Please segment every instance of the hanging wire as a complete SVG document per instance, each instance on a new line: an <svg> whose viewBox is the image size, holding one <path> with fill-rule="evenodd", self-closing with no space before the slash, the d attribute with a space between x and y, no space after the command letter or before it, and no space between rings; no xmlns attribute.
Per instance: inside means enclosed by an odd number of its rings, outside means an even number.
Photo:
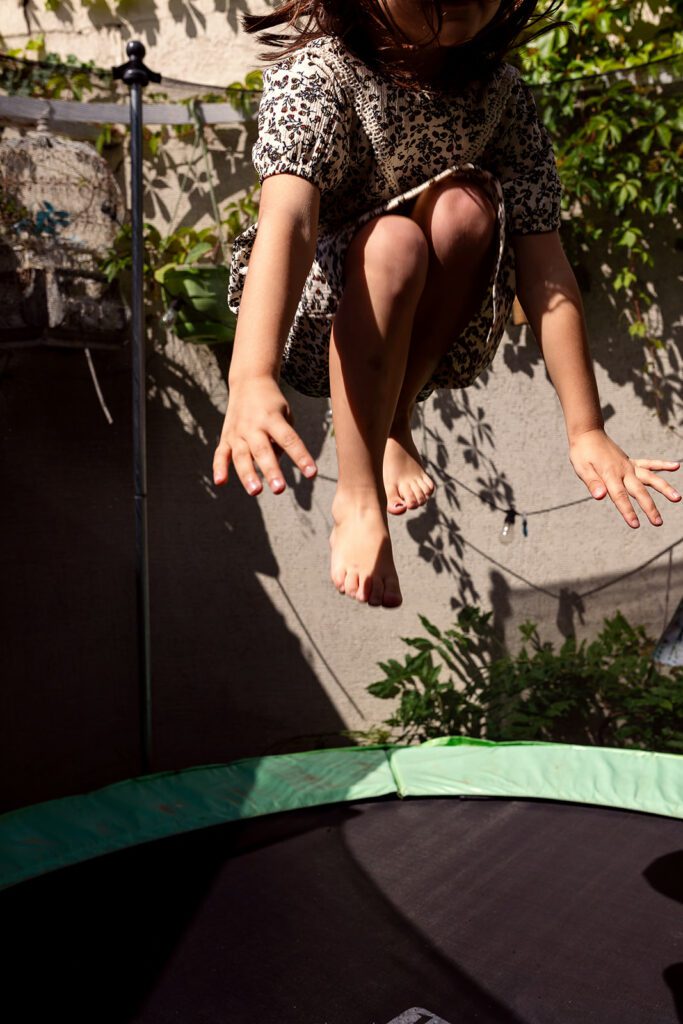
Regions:
<svg viewBox="0 0 683 1024"><path fill-rule="evenodd" d="M307 626L300 613L278 575L274 580L290 610L294 615L311 645L337 686L361 718L365 719L366 716L351 694L345 687L340 679L323 653Z"/></svg>
<svg viewBox="0 0 683 1024"><path fill-rule="evenodd" d="M584 599L615 585L625 579L638 573L666 554L670 556L667 587L667 610L668 608L668 596L671 584L672 560L672 553L679 545L683 544L683 537L680 538L634 568L616 576L606 582L576 595L580 599ZM494 565L509 576L519 581L529 588L545 595L558 601L562 600L562 595L532 581L505 565L470 541L458 532L458 542L469 548L485 560ZM552 511L581 503L595 500L590 497L530 513L528 515ZM336 484L336 479L318 474L316 479L320 479ZM472 494L486 503L491 504L470 488L464 487ZM497 511L510 511L494 506ZM443 523L449 533L451 532L447 525Z"/></svg>
<svg viewBox="0 0 683 1024"><path fill-rule="evenodd" d="M479 548L460 534L458 534L458 542L476 552L481 557L495 566L508 575L516 579L531 589L550 597L558 601L562 599L562 595L537 584L506 566ZM635 575L664 555L670 553L683 542L683 536L679 539L639 565L632 569L618 575L604 583L585 591L576 594L577 598L582 600L611 587L629 577Z"/></svg>
<svg viewBox="0 0 683 1024"><path fill-rule="evenodd" d="M506 514L512 512L521 517L528 517L545 514L597 500L590 495L585 497L543 508L530 511L521 511L515 508L497 505L493 500L487 498L457 478L450 476L449 480L472 495L495 511ZM337 484L337 479L320 474L316 478ZM683 460L676 459L671 461L679 462Z"/></svg>
<svg viewBox="0 0 683 1024"><path fill-rule="evenodd" d="M669 553L667 580L665 598L664 623L662 629L665 630L669 622L669 604L671 591L671 587L673 564L673 548Z"/></svg>
<svg viewBox="0 0 683 1024"><path fill-rule="evenodd" d="M676 541L658 553L631 570L625 572L605 583L577 595L580 599L591 596L606 589L623 580L638 573L664 555L673 551L679 544L683 543L683 536Z"/></svg>
<svg viewBox="0 0 683 1024"><path fill-rule="evenodd" d="M492 510L507 514L508 512L513 511L520 516L529 517L535 515L543 514L589 502L596 500L589 496L552 506L527 512L522 512L514 508L499 506L491 499L487 498L463 482L456 478L451 476L449 479L458 486L474 496L484 504L488 505Z"/></svg>
<svg viewBox="0 0 683 1024"><path fill-rule="evenodd" d="M589 502L594 502L596 499L589 495L581 498L551 506L529 511L520 510L514 507L498 505L495 501L484 496L458 479L451 476L450 480L465 491L478 498L482 503L487 505L493 510L507 515L511 513L522 518L523 522L524 535L527 536L525 523L527 519L533 516L545 514L572 507ZM681 459L675 459L670 461L681 463Z"/></svg>
<svg viewBox="0 0 683 1024"><path fill-rule="evenodd" d="M108 83L112 83L112 77L111 70L97 67L91 64L80 64L56 61L48 61L37 59L25 58L13 55L0 53L0 60L6 63L27 65L40 67L49 70L54 70L85 73L90 75L94 78L99 78Z"/></svg>
<svg viewBox="0 0 683 1024"><path fill-rule="evenodd" d="M640 69L665 63L672 63L683 56L683 51L679 51L667 56L650 60L633 65L625 65L619 68L603 72L597 72L584 75L556 78L544 82L532 84L532 88L544 88L548 85L562 85L566 83L589 81L601 78L608 78L621 75L627 75ZM674 79L673 82L679 82L683 79Z"/></svg>
<svg viewBox="0 0 683 1024"><path fill-rule="evenodd" d="M683 56L683 50L673 54L632 65L624 65L607 71L569 77L560 77L549 80L543 83L533 84L532 88L544 89L548 86L559 86L569 83L588 81L630 74L644 68L674 62ZM13 62L67 72L80 71L111 82L111 72L107 69L90 66L37 60L0 54L0 61ZM161 85L195 89L209 92L217 90L242 94L258 95L262 91L239 86L225 86L181 80L162 76ZM683 80L677 78L672 81L677 83Z"/></svg>
<svg viewBox="0 0 683 1024"><path fill-rule="evenodd" d="M110 425L113 423L113 419L110 413L103 396L99 383L89 348L87 346L84 350L97 396L105 417Z"/></svg>

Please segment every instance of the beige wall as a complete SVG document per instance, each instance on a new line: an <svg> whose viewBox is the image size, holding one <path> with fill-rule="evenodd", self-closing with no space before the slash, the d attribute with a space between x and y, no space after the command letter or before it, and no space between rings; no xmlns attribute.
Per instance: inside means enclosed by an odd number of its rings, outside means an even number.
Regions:
<svg viewBox="0 0 683 1024"><path fill-rule="evenodd" d="M173 0L131 0L118 7L113 0L100 0L85 6L79 0L65 0L56 12L45 12L43 0L28 0L26 16L23 7L17 0L3 0L0 31L8 47L24 46L29 22L31 38L43 33L48 51L66 55L70 53L105 68L126 59L125 46L130 39L141 39L146 46L149 66L175 78L208 84L225 85L256 65L254 41L237 27L240 13L258 11L259 5L241 0L193 0L192 4ZM261 3L259 8L266 11L269 5Z"/></svg>
<svg viewBox="0 0 683 1024"><path fill-rule="evenodd" d="M491 374L465 393L444 394L428 403L418 435L427 458L436 459L436 441L443 442L452 503L442 482L437 500L425 510L391 522L406 603L398 611L371 610L339 597L328 582L327 541L335 472L333 441L327 431L327 403L291 396L299 425L319 459L320 477L313 486L300 480L278 499L267 493L258 500L266 539L272 555L257 574L260 589L297 639L328 698L347 727L365 727L387 715L386 704L366 695L365 686L377 677L376 661L402 652L399 637L417 632L419 611L444 627L450 623L452 603L475 601L493 609L500 628L514 644L517 624L529 617L539 620L544 638L555 639L575 630L579 636L594 636L604 616L618 608L657 636L683 590L683 545L674 549L672 562L656 555L683 537L683 509L658 500L665 524L658 530L646 524L631 532L608 503L589 502L529 519L529 535L504 548L498 539L503 519L459 484L479 492L491 479L507 485L516 508L530 511L583 498L587 493L569 465L560 407L527 329L513 329L501 347ZM135 37L145 42L149 67L171 76L216 85L227 84L257 65L254 41L237 28L236 19L247 5L218 0L140 2L113 13L100 4L83 11L75 1L69 9L51 15L29 4L32 31L43 30L50 51L92 59L104 67L125 60L125 41ZM158 343L167 369L150 384L150 401L163 404L194 444L196 474L182 482L169 516L194 516L196 530L201 530L202 509L219 508L227 535L240 534L251 508L229 488L213 491L210 466L226 403L224 368L211 350L186 346L170 337ZM600 252L592 256L593 289L584 296L602 402L613 409L607 428L631 456L683 457L681 405L674 400L669 428L662 426L642 393L639 345L628 337L603 289ZM657 286L668 337L680 348L680 319L667 239L661 239ZM239 128L230 135L237 157L228 159L220 181L221 201L253 177L247 161L253 136ZM188 374L214 409L213 434L197 426L190 403L173 379ZM23 10L4 2L2 30L8 46L21 46L26 40ZM237 580L225 578L225 629L230 630L230 603L241 601ZM256 617L245 647L268 644ZM676 392L679 362L664 365ZM272 665L283 687L288 685L286 664ZM632 570L635 574L608 587L603 586ZM176 199L172 194L163 199L169 209ZM226 159L216 144L215 161Z"/></svg>

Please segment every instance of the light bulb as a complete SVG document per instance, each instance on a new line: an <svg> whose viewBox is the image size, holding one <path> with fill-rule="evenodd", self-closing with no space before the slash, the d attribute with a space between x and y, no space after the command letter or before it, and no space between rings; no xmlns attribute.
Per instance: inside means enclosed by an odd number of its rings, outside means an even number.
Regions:
<svg viewBox="0 0 683 1024"><path fill-rule="evenodd" d="M510 509L506 514L505 519L499 539L502 544L509 545L514 541L515 537L515 529L514 529L516 514L514 510Z"/></svg>
<svg viewBox="0 0 683 1024"><path fill-rule="evenodd" d="M160 319L162 324L166 327L172 327L177 319L179 308L180 310L182 303L178 298L172 300L172 301Z"/></svg>

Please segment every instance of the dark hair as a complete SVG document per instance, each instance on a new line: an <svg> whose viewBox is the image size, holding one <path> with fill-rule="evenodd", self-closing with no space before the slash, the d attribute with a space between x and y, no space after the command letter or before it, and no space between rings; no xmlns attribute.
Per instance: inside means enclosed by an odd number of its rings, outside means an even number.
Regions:
<svg viewBox="0 0 683 1024"><path fill-rule="evenodd" d="M259 41L273 49L258 55L263 60L272 61L288 55L320 36L334 35L340 38L348 50L373 69L398 84L418 88L422 84L408 64L395 56L396 45L409 54L419 50L421 45L411 41L395 22L381 0L284 0L273 12L265 15L242 15L242 25L248 33L259 33ZM539 12L540 0L501 0L500 7L488 25L470 41L447 49L443 69L435 85L446 91L456 91L469 81L485 79L512 48L566 22L548 21L559 7L562 0L549 0ZM441 30L443 12L440 0L417 0L435 15L434 39ZM294 36L268 31L278 25L286 25L295 32Z"/></svg>

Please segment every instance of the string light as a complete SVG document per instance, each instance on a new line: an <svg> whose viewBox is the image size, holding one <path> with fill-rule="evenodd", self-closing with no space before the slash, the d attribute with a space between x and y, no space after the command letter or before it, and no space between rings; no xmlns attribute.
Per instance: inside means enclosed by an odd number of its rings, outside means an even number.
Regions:
<svg viewBox="0 0 683 1024"><path fill-rule="evenodd" d="M520 518L522 522L522 534L524 538L528 538L528 517L545 514L575 506L581 504L596 501L592 496L588 496L568 502L561 503L556 505L525 512L521 512L512 506L506 507L499 506L496 502L482 495L457 478L450 476L450 481L477 498L484 504L488 505L492 510L503 513L505 517L499 538L501 543L506 544L512 543L514 539L514 524L516 518ZM673 460L680 463L680 459Z"/></svg>
<svg viewBox="0 0 683 1024"><path fill-rule="evenodd" d="M517 515L516 511L513 509L509 509L505 516L504 522L499 539L502 545L509 545L514 541L515 531L515 522Z"/></svg>
<svg viewBox="0 0 683 1024"><path fill-rule="evenodd" d="M174 298L168 305L166 310L159 320L165 327L170 328L174 325L177 319L179 311L183 305L182 300L178 298Z"/></svg>

